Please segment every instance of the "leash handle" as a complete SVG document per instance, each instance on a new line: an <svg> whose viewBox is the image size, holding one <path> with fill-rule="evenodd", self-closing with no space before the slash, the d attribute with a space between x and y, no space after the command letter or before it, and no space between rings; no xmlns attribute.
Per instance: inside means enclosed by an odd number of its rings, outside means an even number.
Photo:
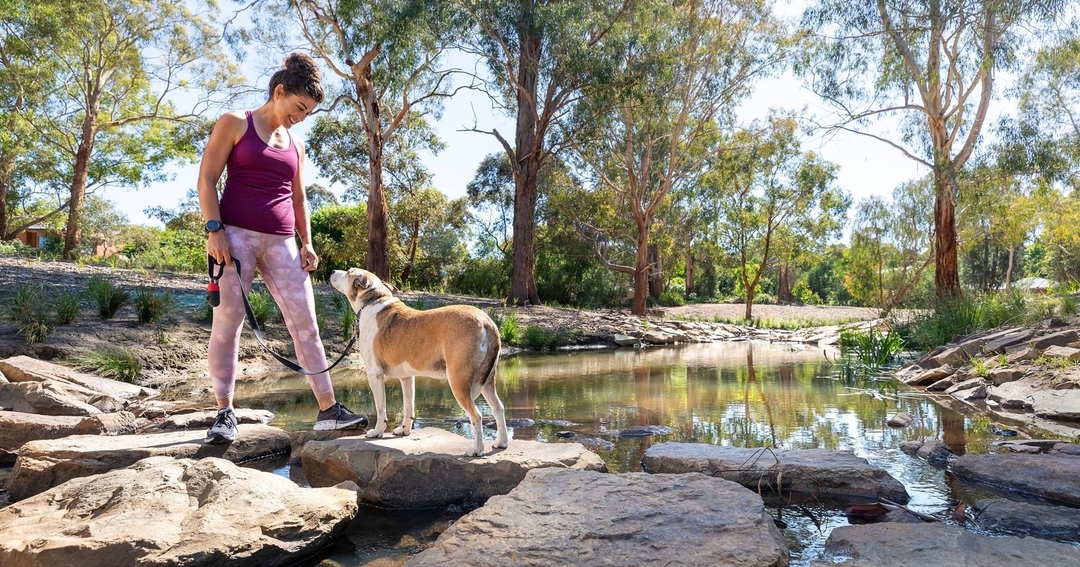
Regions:
<svg viewBox="0 0 1080 567"><path fill-rule="evenodd" d="M314 375L327 372L335 367L344 359L355 343L359 335L359 311L356 315L357 327L352 338L340 355L332 364L325 369L317 371L310 371L304 368L297 363L276 353L267 345L258 322L249 301L248 296L244 291L241 283L238 287L244 304L247 322L255 335L257 340L264 350L289 369L304 375ZM238 283L242 282L242 266L239 260L231 258L237 274ZM221 269L218 273L218 279L224 270L224 264L220 264ZM216 279L212 274L213 267L211 267L211 277L216 286ZM217 264L211 257L210 261Z"/></svg>
<svg viewBox="0 0 1080 567"><path fill-rule="evenodd" d="M208 255L208 268L209 282L207 286L207 301L213 307L217 307L220 303L220 293L218 281L223 275L225 267L225 263L219 263L212 256Z"/></svg>

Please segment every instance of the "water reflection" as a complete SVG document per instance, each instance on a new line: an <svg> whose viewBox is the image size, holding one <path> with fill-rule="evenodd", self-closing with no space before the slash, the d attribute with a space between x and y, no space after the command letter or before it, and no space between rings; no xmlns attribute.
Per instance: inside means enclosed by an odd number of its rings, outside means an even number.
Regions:
<svg viewBox="0 0 1080 567"><path fill-rule="evenodd" d="M640 458L650 445L667 441L697 442L740 447L819 448L848 450L883 468L904 483L912 497L910 508L945 517L959 500L943 472L899 452L900 442L941 438L958 455L966 451L985 452L992 438L973 434L969 420L916 392L888 390L873 381L855 386L841 381L832 362L840 353L815 347L742 342L698 345L640 351L627 349L519 356L500 363L499 392L505 404L513 438L555 442L581 442L602 456L612 472L641 471ZM236 399L244 405L269 409L280 415L274 424L290 430L310 429L318 410L305 380L296 376L279 376L238 383ZM787 523L794 565L806 564L815 557L832 528L848 523L841 511L810 501L792 504L773 512ZM419 377L416 384L417 427L440 427L470 437L474 434L445 382ZM339 399L359 412L373 413L363 370L354 366L335 371L333 376ZM333 559L343 565L366 565L373 556L384 562L395 551L373 551L369 541L365 553L334 551ZM401 421L400 389L393 383L387 388L388 411L392 425ZM671 433L647 437L624 437L619 432L636 426L668 426ZM887 427L887 418L900 410L914 417L913 426L898 430ZM409 542L430 527L408 525ZM405 546L408 550L396 552L401 559L423 547ZM494 440L494 429L482 433Z"/></svg>

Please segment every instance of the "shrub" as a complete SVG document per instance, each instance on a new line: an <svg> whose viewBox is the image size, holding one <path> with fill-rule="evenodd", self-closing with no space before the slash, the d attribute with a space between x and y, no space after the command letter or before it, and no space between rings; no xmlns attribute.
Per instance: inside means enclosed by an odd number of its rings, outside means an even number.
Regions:
<svg viewBox="0 0 1080 567"><path fill-rule="evenodd" d="M95 351L81 354L76 357L76 363L80 369L100 376L119 380L133 384L141 371L141 362L129 350L117 348L107 348L100 351Z"/></svg>
<svg viewBox="0 0 1080 567"><path fill-rule="evenodd" d="M900 335L891 330L886 333L882 333L876 329L872 328L864 332L846 332L841 335L841 342L852 349L859 363L871 370L876 370L896 360L897 356L904 351L904 341Z"/></svg>
<svg viewBox="0 0 1080 567"><path fill-rule="evenodd" d="M110 281L101 276L93 276L88 284L89 294L97 307L99 315L103 318L110 319L114 317L116 313L130 298L128 292Z"/></svg>
<svg viewBox="0 0 1080 567"><path fill-rule="evenodd" d="M686 302L682 294L676 291L669 291L662 292L657 301L659 305L669 307L676 307L684 305Z"/></svg>
<svg viewBox="0 0 1080 567"><path fill-rule="evenodd" d="M41 288L28 283L24 283L16 287L14 292L8 301L7 309L9 315L14 321L28 344L36 342L44 342L55 326L55 321L50 315L48 307L44 299L44 294Z"/></svg>
<svg viewBox="0 0 1080 567"><path fill-rule="evenodd" d="M149 288L141 287L136 291L135 300L135 305L138 319L140 323L145 324L153 323L162 319L170 312L173 306L173 299L171 293L155 291Z"/></svg>
<svg viewBox="0 0 1080 567"><path fill-rule="evenodd" d="M523 336L523 343L529 348L538 350L553 349L557 348L565 339L565 335L561 333L556 333L533 325L526 326Z"/></svg>
<svg viewBox="0 0 1080 567"><path fill-rule="evenodd" d="M517 344L521 338L521 334L519 320L515 312L511 312L507 313L500 323L498 323L500 333L502 341L507 344Z"/></svg>
<svg viewBox="0 0 1080 567"><path fill-rule="evenodd" d="M277 306L268 292L260 290L254 290L249 295L249 302L256 320L261 327L265 325L267 321L274 320L278 320L280 315Z"/></svg>
<svg viewBox="0 0 1080 567"><path fill-rule="evenodd" d="M81 308L81 302L78 294L74 293L65 293L57 297L56 302L56 316L55 323L58 325L69 325L75 321Z"/></svg>

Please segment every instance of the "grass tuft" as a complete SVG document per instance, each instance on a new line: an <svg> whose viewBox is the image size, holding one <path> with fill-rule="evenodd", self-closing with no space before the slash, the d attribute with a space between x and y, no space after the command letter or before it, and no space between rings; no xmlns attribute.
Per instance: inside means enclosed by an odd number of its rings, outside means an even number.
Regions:
<svg viewBox="0 0 1080 567"><path fill-rule="evenodd" d="M99 275L95 275L90 280L88 284L88 289L91 297L98 309L99 315L105 319L112 319L119 310L130 298L128 292L111 281Z"/></svg>
<svg viewBox="0 0 1080 567"><path fill-rule="evenodd" d="M75 358L79 369L100 376L134 384L141 370L141 362L129 350L120 348L107 348L100 351L94 351L81 354Z"/></svg>

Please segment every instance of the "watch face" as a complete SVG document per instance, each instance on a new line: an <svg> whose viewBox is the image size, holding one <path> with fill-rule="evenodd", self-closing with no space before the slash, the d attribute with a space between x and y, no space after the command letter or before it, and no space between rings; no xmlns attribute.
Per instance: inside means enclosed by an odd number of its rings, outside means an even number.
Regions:
<svg viewBox="0 0 1080 567"><path fill-rule="evenodd" d="M205 227L206 232L215 232L223 229L223 225L221 221L215 220L211 220L206 222Z"/></svg>

